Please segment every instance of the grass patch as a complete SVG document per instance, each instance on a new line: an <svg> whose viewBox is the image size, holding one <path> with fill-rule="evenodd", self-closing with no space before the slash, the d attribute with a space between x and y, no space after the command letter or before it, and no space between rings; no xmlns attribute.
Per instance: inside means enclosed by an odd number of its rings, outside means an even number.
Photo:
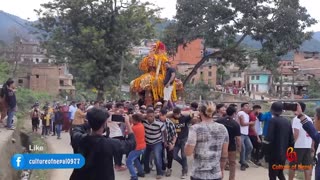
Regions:
<svg viewBox="0 0 320 180"><path fill-rule="evenodd" d="M36 133L30 133L30 137L32 144L32 145L36 145L44 147L44 151L40 152L32 152L36 154L49 153L48 145L47 144L45 140L41 138L41 135ZM31 175L30 180L48 180L50 175L49 172L49 170L32 170L32 171Z"/></svg>

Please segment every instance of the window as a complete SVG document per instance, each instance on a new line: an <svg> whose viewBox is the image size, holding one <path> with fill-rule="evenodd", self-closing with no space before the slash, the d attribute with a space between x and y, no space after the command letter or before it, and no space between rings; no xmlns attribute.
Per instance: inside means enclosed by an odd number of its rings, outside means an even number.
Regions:
<svg viewBox="0 0 320 180"><path fill-rule="evenodd" d="M209 66L209 69L213 68L211 67L213 66Z"/></svg>
<svg viewBox="0 0 320 180"><path fill-rule="evenodd" d="M242 82L240 81L238 81L238 86L241 87L242 86Z"/></svg>
<svg viewBox="0 0 320 180"><path fill-rule="evenodd" d="M233 81L233 85L236 86L236 81Z"/></svg>
<svg viewBox="0 0 320 180"><path fill-rule="evenodd" d="M251 80L255 80L255 76L251 76Z"/></svg>
<svg viewBox="0 0 320 180"><path fill-rule="evenodd" d="M210 70L208 73L209 78L210 77L212 76L212 72Z"/></svg>
<svg viewBox="0 0 320 180"><path fill-rule="evenodd" d="M242 77L241 73L242 72L238 73L238 77Z"/></svg>
<svg viewBox="0 0 320 180"><path fill-rule="evenodd" d="M39 78L39 75L37 73L36 78Z"/></svg>
<svg viewBox="0 0 320 180"><path fill-rule="evenodd" d="M39 63L39 59L36 59L36 63Z"/></svg>
<svg viewBox="0 0 320 180"><path fill-rule="evenodd" d="M60 80L60 86L64 86L64 81L62 80Z"/></svg>
<svg viewBox="0 0 320 180"><path fill-rule="evenodd" d="M256 80L260 80L260 76L256 76Z"/></svg>
<svg viewBox="0 0 320 180"><path fill-rule="evenodd" d="M234 78L235 76L236 78L236 73L232 73Z"/></svg>
<svg viewBox="0 0 320 180"><path fill-rule="evenodd" d="M22 78L21 80L20 78L18 81L19 84L22 84L23 82Z"/></svg>
<svg viewBox="0 0 320 180"><path fill-rule="evenodd" d="M200 75L203 75L203 72L201 70Z"/></svg>
<svg viewBox="0 0 320 180"><path fill-rule="evenodd" d="M259 85L257 83L256 88L256 92L259 92Z"/></svg>

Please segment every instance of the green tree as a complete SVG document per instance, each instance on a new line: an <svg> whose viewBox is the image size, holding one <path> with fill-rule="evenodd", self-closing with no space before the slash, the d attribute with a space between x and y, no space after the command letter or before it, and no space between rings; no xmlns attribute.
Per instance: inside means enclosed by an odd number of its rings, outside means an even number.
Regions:
<svg viewBox="0 0 320 180"><path fill-rule="evenodd" d="M320 84L318 80L317 82L317 80L313 78L312 80L311 78L310 82L309 80L310 84L308 87L308 94L309 98L320 98L320 92L319 94Z"/></svg>
<svg viewBox="0 0 320 180"><path fill-rule="evenodd" d="M139 43L142 38L151 38L154 34L153 24L148 19L155 18L154 14L159 10L151 7L151 3L141 3L140 1L132 0L125 1L121 0L52 0L52 1L41 5L41 9L37 10L39 20L36 26L40 31L44 47L48 49L49 54L55 55L58 63L68 63L72 72L76 78L76 81L81 81L85 84L87 89L94 88L98 90L97 99L102 100L106 91L106 87L112 85L119 85L119 79L122 59L128 60L127 52L131 50L132 45Z"/></svg>
<svg viewBox="0 0 320 180"><path fill-rule="evenodd" d="M3 59L0 58L0 84L3 84L9 77L10 71L10 67L9 63L8 63Z"/></svg>
<svg viewBox="0 0 320 180"><path fill-rule="evenodd" d="M184 44L198 38L205 39L205 45L211 47L220 49L220 50L202 59L191 74L195 73L198 67L205 62L208 58L217 57L224 59L223 63L232 62L236 64L241 68L245 68L251 59L257 59L259 64L271 70L275 68L280 57L292 50L298 49L304 41L311 38L311 32L304 32L306 28L318 22L308 14L306 8L299 5L299 0L218 0L177 0L177 29L176 33L180 44ZM249 37L261 44L262 49L249 49L241 44L246 37Z"/></svg>
<svg viewBox="0 0 320 180"><path fill-rule="evenodd" d="M204 82L200 81L199 83L192 85L194 84L188 84L185 89L186 98L189 102L190 101L198 100L200 97L200 95L202 99L209 99L211 94L210 91L210 86L206 85Z"/></svg>
<svg viewBox="0 0 320 180"><path fill-rule="evenodd" d="M176 54L179 40L178 41L177 30L177 26L176 22L172 21L174 22L170 22L170 24L164 29L163 34L161 38L161 41L165 43L163 44L166 44L167 52L169 56L172 56Z"/></svg>

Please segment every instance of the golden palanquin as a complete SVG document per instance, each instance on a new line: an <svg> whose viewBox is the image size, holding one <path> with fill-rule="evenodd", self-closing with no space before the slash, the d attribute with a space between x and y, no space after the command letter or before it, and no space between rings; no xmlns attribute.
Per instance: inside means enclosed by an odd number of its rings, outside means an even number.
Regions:
<svg viewBox="0 0 320 180"><path fill-rule="evenodd" d="M164 95L163 89L164 91L164 86L163 82L166 74L166 70L165 63L169 61L166 53L164 44L158 41L153 50L149 54L149 55L143 58L139 65L139 69L144 72L144 74L132 81L130 85L131 92L138 93L144 91L149 91L152 93L153 101L154 102L160 101ZM180 79L175 79L173 86L173 91L171 96L173 102L177 100L177 91L183 91L183 85Z"/></svg>

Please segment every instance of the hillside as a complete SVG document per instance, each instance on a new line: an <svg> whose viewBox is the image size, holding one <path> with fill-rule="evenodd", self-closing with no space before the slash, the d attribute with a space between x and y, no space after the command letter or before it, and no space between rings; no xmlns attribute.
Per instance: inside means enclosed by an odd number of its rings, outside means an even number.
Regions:
<svg viewBox="0 0 320 180"><path fill-rule="evenodd" d="M319 32L315 32L313 36L313 38L319 41L320 41L320 30Z"/></svg>
<svg viewBox="0 0 320 180"><path fill-rule="evenodd" d="M28 21L0 10L0 41L2 41L6 43L8 43L12 42L15 36L15 35L19 35L27 39L34 39L34 36L29 33L30 32L35 29L29 24L32 23Z"/></svg>
<svg viewBox="0 0 320 180"><path fill-rule="evenodd" d="M10 14L0 10L0 42L2 41L6 43L8 43L12 42L14 37L16 34L21 36L27 39L36 39L35 36L29 33L35 29L29 24L33 23ZM320 51L320 32L315 32L312 39L303 43L301 47L301 50L306 51ZM167 26L174 21L165 19L164 19L160 22L162 23L157 24L155 28L156 34L158 37L162 35L162 33ZM251 48L253 48L257 49L261 48L261 44L258 42L253 40L249 37L245 38L242 44L243 44Z"/></svg>

